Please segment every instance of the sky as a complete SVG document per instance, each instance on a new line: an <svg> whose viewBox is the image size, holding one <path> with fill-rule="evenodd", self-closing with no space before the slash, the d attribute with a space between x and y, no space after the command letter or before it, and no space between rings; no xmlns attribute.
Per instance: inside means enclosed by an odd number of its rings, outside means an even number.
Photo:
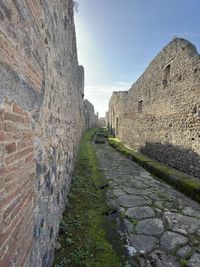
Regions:
<svg viewBox="0 0 200 267"><path fill-rule="evenodd" d="M190 40L197 48L200 52L200 0L78 0L78 12L75 13L75 22L77 41L77 47L79 60L79 64L83 65L85 70L85 97L94 105L96 113L98 111L100 116L104 117L108 107L108 103L113 91L128 90L131 86L145 70L154 57L158 54L161 49L175 37L181 37Z"/></svg>

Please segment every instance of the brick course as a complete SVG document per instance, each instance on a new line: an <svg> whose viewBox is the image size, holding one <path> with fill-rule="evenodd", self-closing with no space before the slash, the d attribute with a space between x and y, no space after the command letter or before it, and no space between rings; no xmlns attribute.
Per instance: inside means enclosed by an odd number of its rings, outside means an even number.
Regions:
<svg viewBox="0 0 200 267"><path fill-rule="evenodd" d="M28 117L28 114L22 111L15 102L10 102L5 101L3 104L4 109L0 111L7 116L1 116L2 129L1 136L5 137L0 140L3 144L5 146L4 155L1 162L0 177L0 187L3 193L0 197L0 213L2 217L0 224L1 233L0 234L0 266L16 266L17 262L20 262L21 258L26 251L26 250L20 252L19 249L22 245L22 240L33 239L32 233L33 229L33 217L31 217L31 221L28 213L24 212L27 208L33 213L33 209L34 195L35 194L34 187L35 172L33 168L34 158L33 140L26 141L27 146L26 146L25 150L23 146L17 146L18 142L20 144L24 143L24 138L23 134L15 136L15 142L13 142L12 134L7 136L8 131L9 133L11 128L16 134L18 131L18 122L24 122L24 117ZM20 110L21 116L19 121L15 114ZM26 160L30 155L32 152L32 157L27 166ZM24 232L23 229L25 229L29 227L30 232ZM33 130L27 130L27 133L31 133L33 136ZM10 110L10 112L5 112L5 109ZM5 126L9 124L9 128ZM28 226L32 224L32 227ZM32 128L30 124L30 129ZM7 137L9 136L11 140ZM27 181L29 181L27 185Z"/></svg>
<svg viewBox="0 0 200 267"><path fill-rule="evenodd" d="M84 106L84 69L78 62L72 0L60 0L56 1L42 0L12 0L4 1L0 0L0 85L0 266L29 267L47 267L52 265L55 243L59 225L65 205L73 173L74 164L81 137L86 128L86 115L90 119L96 119L92 105ZM89 125L94 125L93 122L87 121Z"/></svg>

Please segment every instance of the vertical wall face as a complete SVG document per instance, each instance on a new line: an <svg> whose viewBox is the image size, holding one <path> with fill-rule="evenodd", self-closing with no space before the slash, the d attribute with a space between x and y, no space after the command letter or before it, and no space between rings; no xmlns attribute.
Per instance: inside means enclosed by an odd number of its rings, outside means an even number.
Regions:
<svg viewBox="0 0 200 267"><path fill-rule="evenodd" d="M0 232L0 242L1 246L0 253L0 266L10 266L11 261L14 266L22 266L26 260L27 255L29 255L33 244L33 231L34 223L33 214L35 195L35 175L34 148L33 143L34 135L28 114L24 112L14 103L9 103L5 101L2 106L0 117L0 158L1 162L0 179Z"/></svg>
<svg viewBox="0 0 200 267"><path fill-rule="evenodd" d="M53 258L54 245L59 223L64 206L64 200L67 194L73 170L74 160L82 133L85 128L85 119L83 114L84 74L83 68L78 65L76 47L76 42L73 15L73 4L71 0L60 0L56 1L42 0L12 0L4 1L0 0L0 102L1 106L0 125L0 144L1 148L0 183L0 266L50 266Z"/></svg>
<svg viewBox="0 0 200 267"><path fill-rule="evenodd" d="M84 111L85 117L86 129L89 129L94 128L98 126L98 116L96 115L95 114L94 108L92 104L86 99L84 102Z"/></svg>
<svg viewBox="0 0 200 267"><path fill-rule="evenodd" d="M123 92L114 93L110 101L108 119L110 125L116 131L116 118L118 118L118 136L131 147L140 151L158 160L188 173L199 176L200 170L200 135L199 137L200 128L200 59L195 47L189 42L183 39L176 39L165 47L151 63L143 74L127 93Z"/></svg>

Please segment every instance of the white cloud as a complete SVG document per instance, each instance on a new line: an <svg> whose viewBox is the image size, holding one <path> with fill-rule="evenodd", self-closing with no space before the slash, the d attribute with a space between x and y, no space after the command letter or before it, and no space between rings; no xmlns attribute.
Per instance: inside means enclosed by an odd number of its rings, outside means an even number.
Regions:
<svg viewBox="0 0 200 267"><path fill-rule="evenodd" d="M85 87L85 98L87 98L94 106L96 111L100 113L98 114L102 117L104 117L106 112L108 108L108 104L111 96L112 96L113 91L122 91L130 89L131 83L118 81L120 82L115 82L112 84L105 84L92 86L90 85Z"/></svg>

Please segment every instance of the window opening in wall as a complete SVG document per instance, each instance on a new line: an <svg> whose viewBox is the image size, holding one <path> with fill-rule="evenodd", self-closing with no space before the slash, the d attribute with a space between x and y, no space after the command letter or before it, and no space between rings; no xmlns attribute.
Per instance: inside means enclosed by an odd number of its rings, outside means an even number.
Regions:
<svg viewBox="0 0 200 267"><path fill-rule="evenodd" d="M139 100L138 105L138 112L141 113L143 108L143 100L141 100L143 99Z"/></svg>
<svg viewBox="0 0 200 267"><path fill-rule="evenodd" d="M119 127L118 123L119 124L118 120L118 116L116 119L116 135L118 135L118 125Z"/></svg>
<svg viewBox="0 0 200 267"><path fill-rule="evenodd" d="M168 82L170 77L170 67L171 67L169 63L164 69L164 85L167 85Z"/></svg>

